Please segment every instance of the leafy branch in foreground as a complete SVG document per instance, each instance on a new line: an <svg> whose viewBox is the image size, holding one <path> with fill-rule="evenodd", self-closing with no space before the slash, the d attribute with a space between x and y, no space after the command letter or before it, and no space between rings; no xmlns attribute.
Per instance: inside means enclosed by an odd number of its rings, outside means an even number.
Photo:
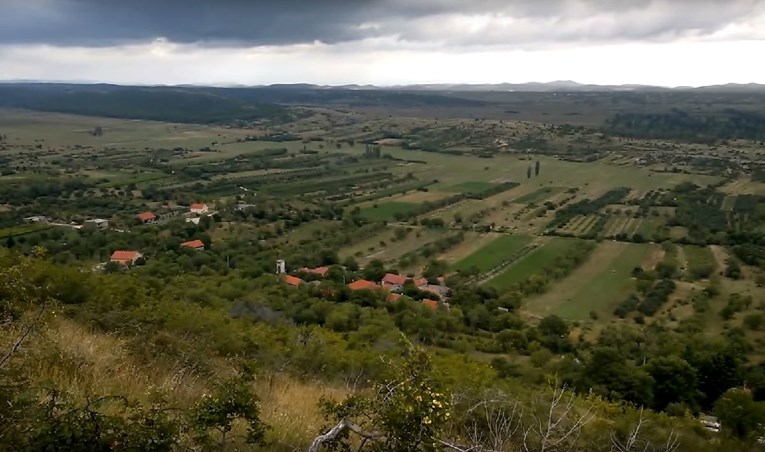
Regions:
<svg viewBox="0 0 765 452"><path fill-rule="evenodd" d="M391 364L395 376L388 382L375 385L369 395L352 395L338 403L322 399L321 406L327 420L337 422L324 434L316 437L308 452L318 452L323 444L330 450L349 451L351 446L350 432L357 435L361 442L358 450L392 450L433 451L440 450L445 446L441 439L451 416L451 397L440 383L432 377L430 359L426 352L407 342L404 360L399 364Z"/></svg>

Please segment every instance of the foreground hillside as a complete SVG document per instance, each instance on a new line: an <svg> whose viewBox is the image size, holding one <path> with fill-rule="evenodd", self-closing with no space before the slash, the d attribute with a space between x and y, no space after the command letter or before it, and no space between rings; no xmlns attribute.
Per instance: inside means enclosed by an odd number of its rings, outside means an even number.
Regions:
<svg viewBox="0 0 765 452"><path fill-rule="evenodd" d="M2 305L6 326L2 333L0 445L16 450L39 450L53 446L79 450L208 448L215 444L226 449L298 450L307 448L316 436L343 419L380 437L369 442L403 450L477 446L490 450L520 450L526 443L531 450L698 450L712 444L732 450L752 450L753 443L726 440L703 429L697 421L639 410L594 396L575 395L550 373L539 374L539 385L522 385L501 366L492 368L472 358L432 350L430 359L401 342L395 327L368 327L341 335L321 327L300 326L284 321L265 321L253 313L232 314L232 306L218 301L195 302L181 280L160 282L151 278L133 278L123 275L96 275L54 265L38 251L37 257L20 257L12 253L2 254ZM258 281L255 295L278 298L286 294L267 278ZM233 289L231 278L211 278L204 283L210 293ZM747 397L734 391L720 399Z"/></svg>

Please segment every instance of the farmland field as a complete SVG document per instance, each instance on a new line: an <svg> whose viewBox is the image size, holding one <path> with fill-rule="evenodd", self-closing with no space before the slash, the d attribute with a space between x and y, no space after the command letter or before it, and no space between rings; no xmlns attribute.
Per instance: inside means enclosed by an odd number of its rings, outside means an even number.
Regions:
<svg viewBox="0 0 765 452"><path fill-rule="evenodd" d="M31 224L23 225L0 229L0 239L5 238L15 237L51 229L53 226L48 224L42 223L33 223Z"/></svg>
<svg viewBox="0 0 765 452"><path fill-rule="evenodd" d="M490 188L495 185L487 182L475 181L467 181L459 184L448 187L449 191L452 191L460 193L477 193L485 190Z"/></svg>
<svg viewBox="0 0 765 452"><path fill-rule="evenodd" d="M683 246L682 250L686 258L688 267L685 275L692 280L705 279L713 274L717 267L717 261L709 247L693 246Z"/></svg>
<svg viewBox="0 0 765 452"><path fill-rule="evenodd" d="M629 275L634 268L640 266L650 249L649 245L642 245L603 241L586 261L570 275L552 286L547 293L531 299L524 308L537 315L555 314L570 320L586 320L592 310L600 315L610 315L614 305L622 301L635 286Z"/></svg>
<svg viewBox="0 0 765 452"><path fill-rule="evenodd" d="M386 202L380 203L376 206L372 206L362 209L361 212L364 217L371 221L384 221L393 220L396 214L409 214L415 211L419 208L419 204L395 201L390 201Z"/></svg>
<svg viewBox="0 0 765 452"><path fill-rule="evenodd" d="M523 235L504 235L494 240L474 253L456 263L451 267L455 270L467 270L472 268L476 268L483 273L493 268L518 251L531 242L531 238Z"/></svg>
<svg viewBox="0 0 765 452"><path fill-rule="evenodd" d="M354 256L362 263L366 263L374 258L386 262L394 262L408 252L415 250L428 243L443 237L447 235L447 231L422 229L411 229L402 239L395 239L395 229L406 229L405 227L395 226L389 226L379 233L372 237L355 244L341 248L338 253L342 258Z"/></svg>
<svg viewBox="0 0 765 452"><path fill-rule="evenodd" d="M533 251L517 262L514 263L501 273L487 282L487 285L499 290L507 289L513 285L518 283L539 272L545 267L553 262L556 258L564 253L573 246L578 239L555 238Z"/></svg>
<svg viewBox="0 0 765 452"><path fill-rule="evenodd" d="M538 203L545 200L550 196L563 190L562 188L558 187L543 187L531 193L525 195L518 198L513 201L514 203L525 204Z"/></svg>

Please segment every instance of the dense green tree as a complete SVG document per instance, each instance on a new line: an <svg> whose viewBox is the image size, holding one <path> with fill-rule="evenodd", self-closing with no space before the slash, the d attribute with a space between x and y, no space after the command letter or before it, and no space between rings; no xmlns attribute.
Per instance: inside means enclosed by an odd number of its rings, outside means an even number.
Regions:
<svg viewBox="0 0 765 452"><path fill-rule="evenodd" d="M756 402L753 400L750 392L745 390L735 388L727 391L715 402L713 411L715 415L719 420L723 432L739 439L746 440L757 440L761 435L765 434L765 402Z"/></svg>
<svg viewBox="0 0 765 452"><path fill-rule="evenodd" d="M658 410L663 410L671 403L682 403L695 412L699 409L699 401L702 395L697 388L696 370L685 360L676 356L654 358L648 363L647 370L654 382L653 393L653 407Z"/></svg>

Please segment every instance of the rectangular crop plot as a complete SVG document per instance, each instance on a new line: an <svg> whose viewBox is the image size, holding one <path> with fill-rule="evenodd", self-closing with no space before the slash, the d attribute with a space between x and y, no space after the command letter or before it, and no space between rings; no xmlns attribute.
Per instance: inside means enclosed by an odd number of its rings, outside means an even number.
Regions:
<svg viewBox="0 0 765 452"><path fill-rule="evenodd" d="M548 292L529 301L527 310L539 315L555 314L567 320L583 320L588 318L590 312L595 312L602 316L610 316L615 306L630 294L635 286L631 273L635 267L640 267L650 249L650 245L603 241L586 261L567 277L553 285Z"/></svg>
<svg viewBox="0 0 765 452"><path fill-rule="evenodd" d="M398 213L406 215L416 211L420 206L419 204L403 202L391 201L392 202L381 203L376 206L367 207L361 210L361 215L371 221L380 221L393 220L396 214Z"/></svg>
<svg viewBox="0 0 765 452"><path fill-rule="evenodd" d="M455 192L456 193L463 193L468 194L479 193L491 188L495 185L489 182L477 181L467 181L446 188L446 190Z"/></svg>
<svg viewBox="0 0 765 452"><path fill-rule="evenodd" d="M510 266L505 270L487 283L487 285L499 290L504 290L540 272L546 267L550 265L557 257L563 254L577 243L580 239L556 238L548 243L536 249L519 261Z"/></svg>
<svg viewBox="0 0 765 452"><path fill-rule="evenodd" d="M494 240L477 251L454 264L453 270L468 270L475 267L482 273L486 272L497 266L530 243L531 238L523 235L505 235Z"/></svg>
<svg viewBox="0 0 765 452"><path fill-rule="evenodd" d="M512 201L514 203L524 204L537 203L542 201L546 199L552 195L559 192L564 189L560 187L544 187L520 197Z"/></svg>

